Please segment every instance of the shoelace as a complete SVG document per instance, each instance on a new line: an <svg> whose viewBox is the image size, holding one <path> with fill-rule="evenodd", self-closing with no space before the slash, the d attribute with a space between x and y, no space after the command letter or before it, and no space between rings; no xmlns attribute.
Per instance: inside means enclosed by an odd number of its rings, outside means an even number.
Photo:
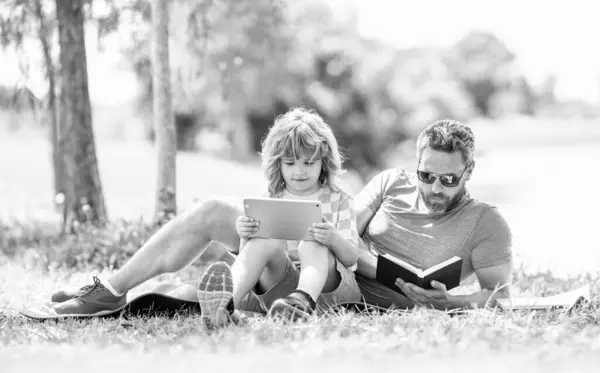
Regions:
<svg viewBox="0 0 600 373"><path fill-rule="evenodd" d="M93 276L93 281L95 282L91 285L87 285L83 287L79 290L79 294L75 298L80 298L91 293L99 286L101 282L99 278L95 276Z"/></svg>

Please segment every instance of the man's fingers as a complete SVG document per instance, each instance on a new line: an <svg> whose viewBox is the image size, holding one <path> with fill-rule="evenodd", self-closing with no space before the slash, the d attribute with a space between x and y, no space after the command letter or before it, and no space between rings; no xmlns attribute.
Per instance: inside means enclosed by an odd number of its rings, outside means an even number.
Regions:
<svg viewBox="0 0 600 373"><path fill-rule="evenodd" d="M239 227L239 231L243 232L247 232L252 233L258 231L258 228L256 227Z"/></svg>
<svg viewBox="0 0 600 373"><path fill-rule="evenodd" d="M259 223L257 222L242 222L238 223L238 225L241 229L242 227L247 228L258 227L259 225Z"/></svg>
<svg viewBox="0 0 600 373"><path fill-rule="evenodd" d="M434 289L439 290L445 292L447 291L445 284L441 283L437 281L431 281L431 285Z"/></svg>

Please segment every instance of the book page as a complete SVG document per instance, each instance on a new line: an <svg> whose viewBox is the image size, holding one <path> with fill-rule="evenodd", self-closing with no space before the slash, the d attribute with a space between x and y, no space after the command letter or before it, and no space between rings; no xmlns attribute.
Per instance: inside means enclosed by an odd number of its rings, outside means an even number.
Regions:
<svg viewBox="0 0 600 373"><path fill-rule="evenodd" d="M460 257L456 256L453 257L443 262L429 268L422 272L423 277L427 276L427 275L436 271L444 267L461 259Z"/></svg>
<svg viewBox="0 0 600 373"><path fill-rule="evenodd" d="M414 273L420 277L424 277L422 275L423 271L420 269L415 267L410 264L399 259L389 254L384 254L383 256L398 265Z"/></svg>
<svg viewBox="0 0 600 373"><path fill-rule="evenodd" d="M497 301L500 306L505 309L525 309L529 308L536 309L540 309L556 307L572 307L579 298L582 297L589 301L590 299L590 291L589 284L578 289L552 296L542 297L519 297L508 299L498 299Z"/></svg>

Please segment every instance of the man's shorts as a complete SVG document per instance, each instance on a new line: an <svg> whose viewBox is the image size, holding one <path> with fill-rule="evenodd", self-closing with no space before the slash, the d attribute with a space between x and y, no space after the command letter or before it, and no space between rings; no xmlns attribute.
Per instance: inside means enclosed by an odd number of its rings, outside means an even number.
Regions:
<svg viewBox="0 0 600 373"><path fill-rule="evenodd" d="M385 308L405 309L414 307L415 305L412 301L401 294L381 284L375 280L372 280L357 274L355 277L363 298L363 302L367 304Z"/></svg>

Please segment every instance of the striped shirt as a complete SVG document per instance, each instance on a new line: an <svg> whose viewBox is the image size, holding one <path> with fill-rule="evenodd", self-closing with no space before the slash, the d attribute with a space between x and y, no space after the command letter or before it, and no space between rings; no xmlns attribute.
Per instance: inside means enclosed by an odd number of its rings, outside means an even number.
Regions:
<svg viewBox="0 0 600 373"><path fill-rule="evenodd" d="M274 198L303 199L318 199L321 203L321 209L323 217L334 225L341 236L355 246L358 247L358 236L356 216L356 211L354 207L354 201L353 197L343 191L337 192L333 190L325 183L320 190L311 196L302 197L296 196L286 193ZM295 241L288 241L288 250L295 251L299 242ZM356 270L356 264L351 269Z"/></svg>

